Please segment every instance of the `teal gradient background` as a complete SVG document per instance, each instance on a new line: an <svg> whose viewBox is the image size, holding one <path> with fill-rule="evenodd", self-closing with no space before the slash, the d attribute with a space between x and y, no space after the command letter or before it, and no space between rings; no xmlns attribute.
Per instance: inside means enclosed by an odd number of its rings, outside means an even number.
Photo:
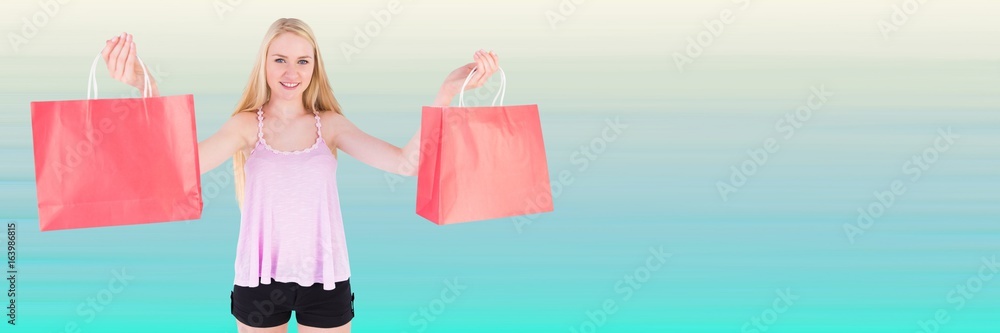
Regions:
<svg viewBox="0 0 1000 333"><path fill-rule="evenodd" d="M420 107L432 102L443 77L481 48L496 50L509 80L505 104L539 104L556 209L519 224L511 218L439 227L414 214L416 178L395 178L341 153L338 176L358 311L351 326L358 332L756 332L919 332L941 310L949 320L937 325L940 332L1000 332L1000 278L983 265L1000 255L1000 156L1000 2L984 0L927 1L885 38L878 26L907 2L882 0L665 1L529 1L401 1L401 9L359 52L348 57L343 51L390 1L201 1L149 2L73 1L65 3L23 43L10 42L50 1L5 1L0 6L0 74L0 218L18 223L17 326L3 325L3 332L65 332L68 323L82 332L236 332L229 304L239 217L228 163L202 176L205 207L201 220L121 227L38 232L29 102L84 98L89 66L106 39L125 31L135 34L140 55L157 77L162 95L195 94L199 140L209 137L227 119L243 89L263 33L279 17L303 18L316 32L332 84L347 116L364 131L401 147L419 128ZM863 233L850 238L844 231L898 179L906 188ZM718 188L772 137L777 146L736 191L723 197ZM814 86L833 94L790 135L776 123L809 102ZM916 180L907 162L933 148L941 130L958 136ZM682 69L675 62L701 34L712 34L714 21L728 9L735 17ZM86 305L90 298L107 297L109 282L122 271L133 278L99 310ZM102 98L137 94L99 70ZM491 101L496 82L469 94L478 105ZM465 288L450 302L441 302L442 291L455 281ZM794 295L792 305L773 307L779 291ZM958 308L955 289L974 287ZM602 135L615 120L624 126L614 137ZM650 250L671 253L660 266ZM445 304L431 319L420 311ZM590 161L582 151L598 148ZM565 20L549 21L562 10ZM615 310L602 314L609 301Z"/></svg>

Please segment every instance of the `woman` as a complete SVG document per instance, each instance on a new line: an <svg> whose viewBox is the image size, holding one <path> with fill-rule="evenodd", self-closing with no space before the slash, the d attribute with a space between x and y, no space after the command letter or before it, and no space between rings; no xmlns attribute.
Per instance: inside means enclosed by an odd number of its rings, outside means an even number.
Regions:
<svg viewBox="0 0 1000 333"><path fill-rule="evenodd" d="M241 224L236 257L234 289L231 295L231 312L236 319L239 332L286 332L291 313L295 312L299 332L349 332L354 310L349 280L350 274L336 183L337 148L362 162L385 171L410 176L416 172L410 157L415 155L419 146L419 130L402 149L358 130L344 115L333 94L312 30L301 20L282 18L272 24L265 35L247 85L231 118L214 134L199 144L200 173L208 172L233 155L236 180L236 192L241 211ZM137 61L136 48L131 35L123 34L108 41L102 53L112 77L143 90L143 69ZM450 72L441 87L433 105L448 105L469 74L474 74L465 89L480 87L499 67L495 53L481 50L474 54L475 61ZM150 83L153 95L159 96L154 82Z"/></svg>

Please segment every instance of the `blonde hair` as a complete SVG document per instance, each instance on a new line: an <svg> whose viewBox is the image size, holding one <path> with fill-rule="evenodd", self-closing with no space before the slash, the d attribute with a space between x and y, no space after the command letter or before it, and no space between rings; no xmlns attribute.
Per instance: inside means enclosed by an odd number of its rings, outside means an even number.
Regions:
<svg viewBox="0 0 1000 333"><path fill-rule="evenodd" d="M284 33L292 33L308 40L314 50L314 69L309 86L305 88L303 96L303 104L306 109L322 112L331 111L342 114L339 104L334 96L326 73L321 54L314 35L310 27L301 20L293 18L282 18L275 21L269 28L264 37L259 50L256 62L251 72L248 83L232 115L234 116L242 112L255 112L269 100L271 91L267 84L264 69L267 56L267 51L272 41L278 36ZM244 166L248 158L242 149L235 153L233 160L235 189L238 205L242 208L245 180Z"/></svg>

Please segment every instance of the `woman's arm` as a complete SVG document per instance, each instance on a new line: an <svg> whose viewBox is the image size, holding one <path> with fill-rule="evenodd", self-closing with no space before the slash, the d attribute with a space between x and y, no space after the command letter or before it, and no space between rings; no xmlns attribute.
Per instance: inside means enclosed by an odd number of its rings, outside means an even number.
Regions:
<svg viewBox="0 0 1000 333"><path fill-rule="evenodd" d="M247 145L247 138L240 132L251 126L248 121L256 122L255 114L247 112L243 112L229 118L218 131L208 138L198 143L199 165L200 173L204 174L219 166L241 149Z"/></svg>
<svg viewBox="0 0 1000 333"><path fill-rule="evenodd" d="M339 114L335 114L333 123L337 148L366 164L384 171L405 176L415 176L417 171L420 141L420 130L417 131L404 147L400 148L364 132L357 127L345 117ZM453 95L449 95L443 90L434 101L433 106L445 106L449 105Z"/></svg>
<svg viewBox="0 0 1000 333"><path fill-rule="evenodd" d="M384 171L405 176L415 176L417 172L420 144L420 133L419 129L404 147L400 148L368 134L362 131L341 114L334 114L334 139L337 144L337 148L371 166ZM455 94L460 91L465 80L475 68L475 73L464 89L473 89L485 83L488 79L499 67L496 55L492 52L487 52L480 50L474 56L475 62L467 64L451 72L446 79L433 103L434 106L448 106Z"/></svg>

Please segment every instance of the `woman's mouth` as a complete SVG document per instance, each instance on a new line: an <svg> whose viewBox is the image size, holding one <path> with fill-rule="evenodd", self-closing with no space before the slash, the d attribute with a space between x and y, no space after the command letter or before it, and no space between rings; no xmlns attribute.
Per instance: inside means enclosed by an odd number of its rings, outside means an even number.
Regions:
<svg viewBox="0 0 1000 333"><path fill-rule="evenodd" d="M290 90L293 89L297 88L299 86L300 82L279 82L283 87Z"/></svg>

